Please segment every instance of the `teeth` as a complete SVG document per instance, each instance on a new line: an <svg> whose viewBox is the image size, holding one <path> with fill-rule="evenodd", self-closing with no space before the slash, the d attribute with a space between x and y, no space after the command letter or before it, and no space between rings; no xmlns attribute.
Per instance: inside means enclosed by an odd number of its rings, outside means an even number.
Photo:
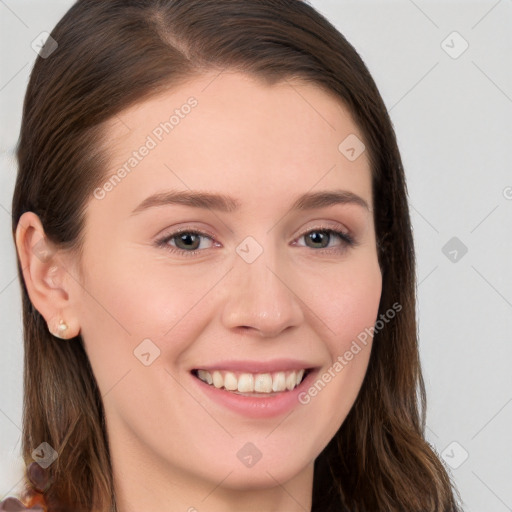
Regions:
<svg viewBox="0 0 512 512"><path fill-rule="evenodd" d="M242 374L238 379L237 387L236 389L240 392L250 392L254 390L254 378L252 374ZM231 389L226 386L226 382L225 380L225 385L226 389Z"/></svg>
<svg viewBox="0 0 512 512"><path fill-rule="evenodd" d="M272 384L272 390L275 392L280 391L286 389L286 377L284 372L279 372L274 376Z"/></svg>
<svg viewBox="0 0 512 512"><path fill-rule="evenodd" d="M267 373L265 374L257 374L254 384L254 391L259 392L266 393L270 393L272 390L272 376Z"/></svg>
<svg viewBox="0 0 512 512"><path fill-rule="evenodd" d="M238 384L236 376L232 373L227 371L224 377L224 386L227 390L234 391L232 390L237 390Z"/></svg>
<svg viewBox="0 0 512 512"><path fill-rule="evenodd" d="M247 373L236 374L229 371L222 371L216 370L211 372L204 370L198 370L197 375L200 380L219 389L224 388L230 391L236 391L244 393L266 393L290 391L300 384L304 377L305 369L293 371L255 374Z"/></svg>
<svg viewBox="0 0 512 512"><path fill-rule="evenodd" d="M205 382L211 385L214 381L211 374L210 373L203 370L198 370L198 377Z"/></svg>
<svg viewBox="0 0 512 512"><path fill-rule="evenodd" d="M292 373L290 373L286 378L286 388L289 390L293 390L296 384L296 375L295 375Z"/></svg>
<svg viewBox="0 0 512 512"><path fill-rule="evenodd" d="M214 371L212 376L213 384L216 388L220 388L224 386L224 379L222 375L219 371ZM209 372L204 371L207 375Z"/></svg>

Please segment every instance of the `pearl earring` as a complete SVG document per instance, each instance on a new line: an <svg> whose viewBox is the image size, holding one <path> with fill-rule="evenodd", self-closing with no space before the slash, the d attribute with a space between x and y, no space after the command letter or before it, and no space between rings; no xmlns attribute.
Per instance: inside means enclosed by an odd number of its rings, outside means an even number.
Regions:
<svg viewBox="0 0 512 512"><path fill-rule="evenodd" d="M55 336L61 339L66 339L65 334L68 329L68 325L61 319L58 326L57 327L57 333L51 333Z"/></svg>

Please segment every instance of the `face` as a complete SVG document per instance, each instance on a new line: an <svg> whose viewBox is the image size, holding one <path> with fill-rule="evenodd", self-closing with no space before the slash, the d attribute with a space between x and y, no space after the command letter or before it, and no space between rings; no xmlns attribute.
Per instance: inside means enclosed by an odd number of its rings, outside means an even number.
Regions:
<svg viewBox="0 0 512 512"><path fill-rule="evenodd" d="M110 157L109 172L88 204L80 283L74 289L77 318L90 362L102 393L115 473L126 482L135 474L149 486L159 482L195 482L210 490L220 483L228 489L259 489L284 482L312 472L312 463L339 428L356 399L366 371L371 349L371 336L356 354L353 341L376 322L382 282L378 261L372 211L371 173L366 151L356 156L341 143L364 138L346 109L335 97L310 84L286 81L270 87L240 73L226 73L205 76L125 111L108 124L106 135Z"/></svg>

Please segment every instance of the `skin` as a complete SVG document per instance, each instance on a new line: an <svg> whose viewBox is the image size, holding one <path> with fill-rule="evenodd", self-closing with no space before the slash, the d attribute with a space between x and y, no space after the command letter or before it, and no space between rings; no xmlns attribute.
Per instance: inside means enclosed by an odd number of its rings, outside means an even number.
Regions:
<svg viewBox="0 0 512 512"><path fill-rule="evenodd" d="M312 507L313 462L339 428L354 403L366 372L372 340L306 405L298 404L290 414L266 419L250 419L212 402L195 386L190 386L190 369L224 359L268 360L276 358L299 358L312 362L322 376L365 328L375 325L382 285L373 223L371 177L367 151L351 162L337 148L350 133L363 138L347 109L333 96L310 84L286 81L269 87L244 74L225 72L219 76L210 73L128 109L107 124L110 157L109 177L143 144L150 133L193 95L199 103L127 176L100 200L91 196L87 209L83 259L55 249L47 262L35 257L31 249L45 234L37 216L29 211L22 216L15 237L31 300L54 332L61 317L69 324L67 338L81 334L104 401L119 511L159 510L211 512L270 511L304 512ZM224 212L181 205L157 206L131 216L132 210L150 194L171 189L214 192L231 196L242 204L238 211ZM355 204L340 204L304 211L291 211L295 198L306 192L337 189L349 190L367 201L370 211ZM191 256L155 246L155 240L180 228L196 229L213 235L200 239L199 254ZM333 234L322 250L304 235L324 227L351 232L358 246L346 246ZM135 348L147 337L160 349L160 356L146 367L134 355ZM241 258L235 248L251 235L264 251L252 264ZM237 457L238 451L249 441L263 454L258 463L248 469ZM175 238L167 246L185 248Z"/></svg>

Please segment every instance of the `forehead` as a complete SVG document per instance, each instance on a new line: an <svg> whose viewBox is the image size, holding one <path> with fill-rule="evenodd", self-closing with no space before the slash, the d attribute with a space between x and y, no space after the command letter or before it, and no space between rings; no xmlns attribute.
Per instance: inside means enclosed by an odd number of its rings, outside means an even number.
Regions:
<svg viewBox="0 0 512 512"><path fill-rule="evenodd" d="M106 125L105 142L110 161L107 177L124 167L122 180L108 196L121 198L125 193L127 202L165 188L229 191L241 198L271 201L284 193L297 195L315 187L325 188L342 186L364 196L371 204L371 177L366 151L356 159L347 158L345 140L362 142L363 135L345 106L336 96L315 85L296 80L285 80L270 86L248 75L231 72L204 75L133 106L111 119Z"/></svg>

